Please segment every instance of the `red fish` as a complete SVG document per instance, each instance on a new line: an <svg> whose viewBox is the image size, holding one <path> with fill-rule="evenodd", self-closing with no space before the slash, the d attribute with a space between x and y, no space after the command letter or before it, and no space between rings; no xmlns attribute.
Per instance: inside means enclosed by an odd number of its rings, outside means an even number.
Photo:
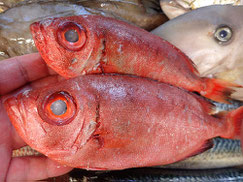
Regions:
<svg viewBox="0 0 243 182"><path fill-rule="evenodd" d="M119 75L88 75L71 79L46 87L40 89L27 91L15 97L13 97L5 101L5 107L12 122L19 134L28 145L49 157L61 163L72 167L96 170L112 170L147 166L162 165L175 162L196 154L208 149L211 145L210 139L219 136L227 138L236 138L239 134L238 128L241 124L243 115L243 107L219 117L212 116L207 113L212 110L212 105L201 97L182 89L165 84L143 78L139 78Z"/></svg>
<svg viewBox="0 0 243 182"><path fill-rule="evenodd" d="M197 92L204 96L216 101L226 102L226 101L232 90L227 87L238 86L221 80L199 77L197 71L189 58L177 48L161 38L135 26L110 18L91 15L83 15L83 16L56 18L46 19L31 25L31 31L37 47L41 55L48 65L58 73L66 78L70 78L89 73L117 73L137 75L150 78L184 88L188 90Z"/></svg>

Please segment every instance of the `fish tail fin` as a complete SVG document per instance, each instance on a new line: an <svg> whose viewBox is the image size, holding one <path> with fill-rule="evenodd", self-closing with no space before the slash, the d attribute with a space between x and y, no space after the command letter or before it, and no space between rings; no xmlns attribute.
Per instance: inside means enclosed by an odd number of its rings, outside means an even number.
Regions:
<svg viewBox="0 0 243 182"><path fill-rule="evenodd" d="M228 112L228 113L224 111L218 114L217 115L223 119L226 120L227 124L226 123L227 131L226 129L223 135L222 133L221 137L225 138L234 139L239 139L241 134L241 128L243 120L243 106L240 107L232 111Z"/></svg>
<svg viewBox="0 0 243 182"><path fill-rule="evenodd" d="M206 88L204 90L200 91L200 94L203 95L203 96L215 101L230 104L228 101L230 98L230 96L234 91L235 90L229 87L243 87L240 85L236 84L225 81L224 80L207 78L203 78L203 80L206 84Z"/></svg>

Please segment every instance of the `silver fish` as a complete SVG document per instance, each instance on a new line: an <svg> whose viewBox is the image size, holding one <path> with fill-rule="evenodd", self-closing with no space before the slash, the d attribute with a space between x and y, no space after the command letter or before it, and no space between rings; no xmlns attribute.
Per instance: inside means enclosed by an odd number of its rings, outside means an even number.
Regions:
<svg viewBox="0 0 243 182"><path fill-rule="evenodd" d="M236 5L241 5L243 4L243 0L160 0L160 4L163 11L167 16L170 19L172 19L183 14L195 9L207 6L220 4L221 5L229 4Z"/></svg>
<svg viewBox="0 0 243 182"><path fill-rule="evenodd" d="M160 166L164 168L185 169L206 169L221 168L237 166L243 165L243 155L242 153L240 140L232 140L220 138L215 138L214 140L213 138L214 147L210 149L203 153L189 158L185 160L172 164L164 166Z"/></svg>
<svg viewBox="0 0 243 182"><path fill-rule="evenodd" d="M223 169L205 170L179 170L155 168L141 168L139 169L131 169L120 171L96 172L80 170L74 169L69 175L69 181L72 182L224 182L228 181L237 182L243 182L243 168L227 168Z"/></svg>
<svg viewBox="0 0 243 182"><path fill-rule="evenodd" d="M229 111L237 108L241 106L243 106L243 102L241 101L233 100L228 101L230 102L229 104L221 103L213 101L211 101L215 106L215 113L218 113L222 111Z"/></svg>
<svg viewBox="0 0 243 182"><path fill-rule="evenodd" d="M210 77L214 77L239 84L239 85L243 85L243 56L242 51L243 41L242 37L243 31L243 6L221 5L215 5L197 9L171 20L153 30L152 33L153 33L167 40L183 51L188 56L192 59L202 76ZM243 101L243 88L238 88L232 97L234 99Z"/></svg>

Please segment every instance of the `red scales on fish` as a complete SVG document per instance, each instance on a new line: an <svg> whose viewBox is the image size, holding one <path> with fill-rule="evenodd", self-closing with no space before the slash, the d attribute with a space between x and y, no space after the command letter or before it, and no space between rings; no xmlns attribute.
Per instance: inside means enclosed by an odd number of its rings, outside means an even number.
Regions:
<svg viewBox="0 0 243 182"><path fill-rule="evenodd" d="M219 136L227 138L238 138L240 133L239 129L242 122L243 112L243 107L220 116L213 116L208 114L214 108L211 104L198 95L176 87L143 78L120 75L86 75L56 83L43 88L27 91L15 97L9 98L4 104L12 123L19 134L28 145L52 159L66 165L73 167L96 170L113 170L129 168L169 164L186 158L204 151L212 146L210 139Z"/></svg>
<svg viewBox="0 0 243 182"><path fill-rule="evenodd" d="M42 57L51 68L61 75L67 78L72 78L81 75L95 73L114 73L135 75L149 78L183 88L187 90L197 92L206 97L213 100L223 102L227 102L228 97L232 91L231 87L239 87L241 86L220 80L200 77L191 60L177 48L161 38L144 30L121 21L110 18L92 15L77 16L58 18L50 18L31 24L31 30L35 43Z"/></svg>

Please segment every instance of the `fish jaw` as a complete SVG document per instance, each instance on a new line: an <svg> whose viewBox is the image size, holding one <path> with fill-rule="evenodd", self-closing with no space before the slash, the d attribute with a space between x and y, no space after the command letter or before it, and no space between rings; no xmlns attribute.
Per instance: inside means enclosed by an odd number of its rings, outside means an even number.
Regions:
<svg viewBox="0 0 243 182"><path fill-rule="evenodd" d="M13 125L18 133L21 137L27 144L31 145L35 144L38 149L39 141L41 141L41 138L45 136L45 132L42 127L39 123L37 118L36 120L36 114L31 114L29 111L31 110L26 109L26 104L29 105L32 110L37 110L36 104L35 102L36 98L28 99L28 101L24 99L23 100L24 95L20 94L15 97L8 98L4 103L4 106L8 114ZM26 94L26 93L28 92L23 93ZM37 140L37 145L36 143Z"/></svg>
<svg viewBox="0 0 243 182"><path fill-rule="evenodd" d="M102 31L90 22L85 20L85 18L80 20L79 18L74 16L75 17L57 18L50 18L31 24L30 29L32 33L34 41L39 52L44 60L47 64L49 66L59 74L66 78L73 78L91 71L94 73L101 73L100 64L101 60L103 56L104 42L102 36ZM65 27L65 24L69 24L70 22L78 26L85 32L86 40L84 44L80 49L76 50L71 50L63 46L60 42L60 38L58 38L58 34L60 31L60 27ZM97 30L95 32L89 31L95 29Z"/></svg>

